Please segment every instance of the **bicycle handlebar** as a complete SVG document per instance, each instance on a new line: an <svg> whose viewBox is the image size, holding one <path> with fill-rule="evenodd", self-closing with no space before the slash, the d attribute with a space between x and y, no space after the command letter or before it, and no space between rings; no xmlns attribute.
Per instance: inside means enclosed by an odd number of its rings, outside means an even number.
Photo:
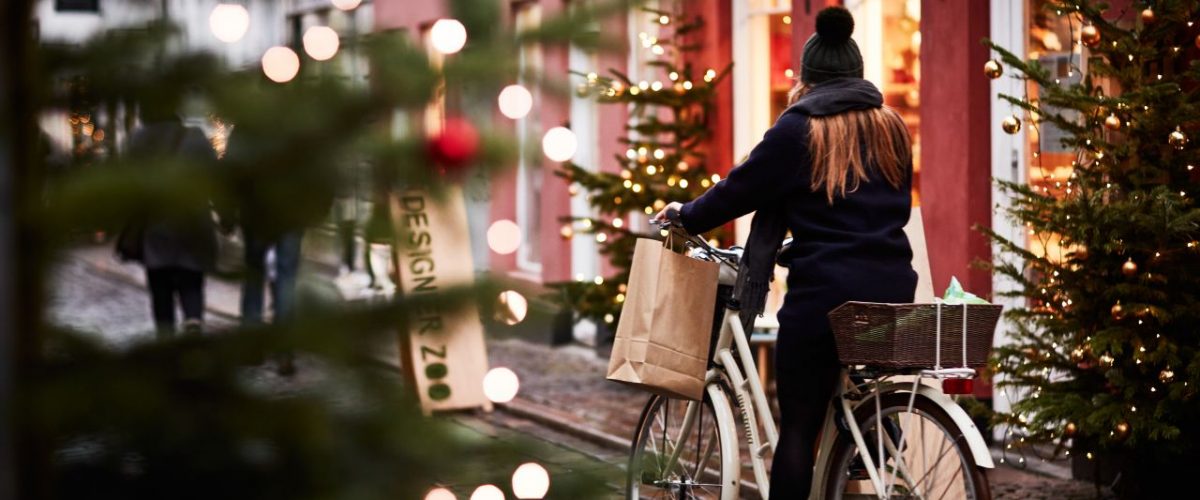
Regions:
<svg viewBox="0 0 1200 500"><path fill-rule="evenodd" d="M667 209L665 214L665 218L661 220L650 219L651 224L655 224L661 229L667 229L674 227L682 229L683 227L680 218L680 212L676 209Z"/></svg>
<svg viewBox="0 0 1200 500"><path fill-rule="evenodd" d="M715 257L721 261L732 265L741 259L743 252L741 247L731 247L727 249L721 249L710 244L702 237L688 233L684 228L680 219L680 212L676 209L667 209L664 219L659 220L651 219L650 223L656 225L662 230L677 231L683 235L685 239L709 255Z"/></svg>

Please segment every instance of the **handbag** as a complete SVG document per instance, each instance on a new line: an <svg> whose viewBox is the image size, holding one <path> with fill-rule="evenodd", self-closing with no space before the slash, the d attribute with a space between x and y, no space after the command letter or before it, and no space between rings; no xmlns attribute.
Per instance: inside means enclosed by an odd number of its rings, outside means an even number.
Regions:
<svg viewBox="0 0 1200 500"><path fill-rule="evenodd" d="M129 218L117 236L114 252L117 258L123 262L144 261L145 255L144 242L147 225L147 217L143 214L137 214ZM170 152L177 153L186 132L187 127L181 125L173 136Z"/></svg>
<svg viewBox="0 0 1200 500"><path fill-rule="evenodd" d="M126 223L117 236L114 254L123 262L139 261L143 261L144 257L144 240L146 225L143 217L135 217Z"/></svg>

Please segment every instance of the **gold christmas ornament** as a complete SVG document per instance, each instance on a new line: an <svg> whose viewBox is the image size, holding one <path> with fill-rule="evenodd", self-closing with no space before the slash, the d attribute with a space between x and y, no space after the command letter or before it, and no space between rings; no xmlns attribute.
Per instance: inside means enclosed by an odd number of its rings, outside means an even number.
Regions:
<svg viewBox="0 0 1200 500"><path fill-rule="evenodd" d="M568 193L573 196L577 195L579 193L579 189L577 185L575 184L571 184L568 188Z"/></svg>
<svg viewBox="0 0 1200 500"><path fill-rule="evenodd" d="M1163 383L1167 383L1173 380L1174 374L1173 370L1168 367L1160 371L1159 378Z"/></svg>
<svg viewBox="0 0 1200 500"><path fill-rule="evenodd" d="M984 66L984 74L991 79L996 79L1003 75L1003 68L1000 62L994 59L989 59Z"/></svg>
<svg viewBox="0 0 1200 500"><path fill-rule="evenodd" d="M1113 305L1110 311L1111 315L1114 320L1121 320L1124 316L1123 308L1121 305L1119 301Z"/></svg>
<svg viewBox="0 0 1200 500"><path fill-rule="evenodd" d="M1110 354L1106 353L1100 356L1099 360L1102 365L1107 367L1112 365L1115 360Z"/></svg>
<svg viewBox="0 0 1200 500"><path fill-rule="evenodd" d="M584 83L580 83L576 88L576 95L582 98L588 96L590 92L590 87Z"/></svg>
<svg viewBox="0 0 1200 500"><path fill-rule="evenodd" d="M567 240L571 239L574 235L574 231L571 225L567 224L560 227L560 234L563 239Z"/></svg>
<svg viewBox="0 0 1200 500"><path fill-rule="evenodd" d="M1130 258L1122 265L1121 270L1124 275L1128 277L1132 277L1137 273L1138 267L1136 263Z"/></svg>
<svg viewBox="0 0 1200 500"><path fill-rule="evenodd" d="M1101 34L1096 26L1089 24L1081 27L1081 39L1082 43L1090 48L1093 48L1099 45L1101 40Z"/></svg>
<svg viewBox="0 0 1200 500"><path fill-rule="evenodd" d="M1188 141L1187 136L1182 131L1180 126L1177 126L1175 131L1171 132L1168 138L1168 143L1176 149L1182 150Z"/></svg>
<svg viewBox="0 0 1200 500"><path fill-rule="evenodd" d="M1156 21L1156 17L1154 12L1151 8L1147 8L1142 10L1140 16L1143 24L1150 24Z"/></svg>
<svg viewBox="0 0 1200 500"><path fill-rule="evenodd" d="M1129 424L1126 422L1119 422L1115 427L1115 432L1118 437L1124 437L1128 433L1129 429Z"/></svg>
<svg viewBox="0 0 1200 500"><path fill-rule="evenodd" d="M1015 134L1020 131L1021 126L1021 122L1015 115L1011 115L1007 117L1002 121L1001 126L1003 131L1009 134Z"/></svg>
<svg viewBox="0 0 1200 500"><path fill-rule="evenodd" d="M1122 124L1121 119L1114 114L1110 114L1104 121L1104 125L1107 129L1115 131L1120 129Z"/></svg>
<svg viewBox="0 0 1200 500"><path fill-rule="evenodd" d="M1064 434L1068 437L1074 436L1077 430L1077 425L1073 422L1068 422L1065 427Z"/></svg>

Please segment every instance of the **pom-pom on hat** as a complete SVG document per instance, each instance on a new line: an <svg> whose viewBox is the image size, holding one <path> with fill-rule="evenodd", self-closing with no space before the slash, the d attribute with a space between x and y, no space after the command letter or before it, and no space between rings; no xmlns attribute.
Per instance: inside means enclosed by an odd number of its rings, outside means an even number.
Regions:
<svg viewBox="0 0 1200 500"><path fill-rule="evenodd" d="M861 78L863 74L863 60L857 44L851 37L854 27L854 20L850 12L842 7L835 6L823 9L816 17L816 31L805 44L802 57L801 80L807 84L816 84L836 78L845 77L854 77Z"/></svg>

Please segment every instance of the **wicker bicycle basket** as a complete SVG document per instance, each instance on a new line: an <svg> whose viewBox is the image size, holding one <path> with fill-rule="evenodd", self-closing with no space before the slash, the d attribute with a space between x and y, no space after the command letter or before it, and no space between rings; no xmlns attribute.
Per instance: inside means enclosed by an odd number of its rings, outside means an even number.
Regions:
<svg viewBox="0 0 1200 500"><path fill-rule="evenodd" d="M848 302L828 313L836 340L838 354L843 364L875 366L885 368L927 368L936 366L938 346L941 352L940 361L941 367L961 367L965 356L965 367L976 368L986 365L995 331L1003 306L999 305L892 304L860 302Z"/></svg>

